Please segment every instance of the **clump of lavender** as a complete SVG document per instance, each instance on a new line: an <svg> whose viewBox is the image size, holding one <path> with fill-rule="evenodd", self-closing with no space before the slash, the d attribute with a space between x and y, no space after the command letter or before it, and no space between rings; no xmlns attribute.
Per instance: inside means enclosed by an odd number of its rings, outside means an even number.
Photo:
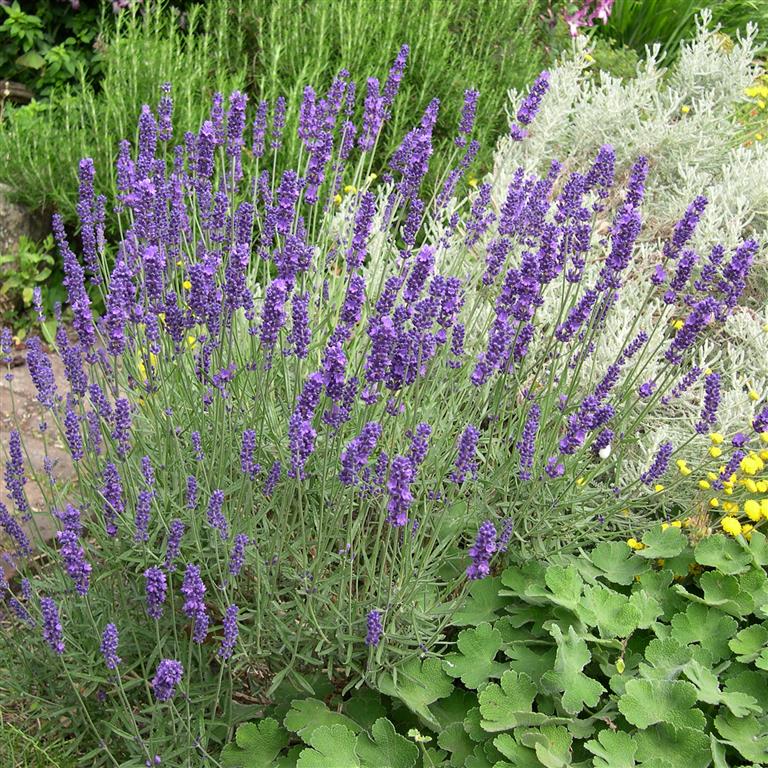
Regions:
<svg viewBox="0 0 768 768"><path fill-rule="evenodd" d="M120 143L116 171L121 238L105 243L102 200L93 195L94 163L80 165L82 266L59 217L54 222L73 320L73 339L61 331L53 341L66 373L60 385L39 337L28 341L28 365L46 421L76 462L78 483L41 479L61 528L39 575L42 598L42 641L61 654L64 640L103 627L102 650L108 668L117 668L117 625L125 659L162 658L152 679L125 690L132 710L141 711L140 691L150 684L158 701L169 701L185 676L192 703L209 695L209 671L241 648L256 649L266 664L352 663L347 637L360 637L360 617L366 616L365 645L401 657L437 631L448 607L414 610L416 594L461 595L466 582L488 576L495 559L584 546L658 513L657 487L677 453L669 440L641 467L637 443L649 414L696 401L699 433L717 421L721 374L706 372L699 345L734 309L759 246L755 240L699 258L694 232L707 201L694 199L639 286L633 264L650 158L637 158L626 181L615 165L619 150L604 144L581 173L554 161L542 175L520 167L501 191L489 178L463 199L461 180L477 150L472 134L479 93L467 89L462 113L439 119L455 127L459 159L435 198L426 190L440 103L425 102L423 116L405 135L381 178L370 172L370 153L393 113L409 50L404 46L384 83L373 77L359 87L342 71L325 93L307 87L296 118L284 100L250 106L242 94L217 94L202 126L174 126L171 91L163 89L158 110L142 109L136 144ZM25 527L27 474L19 432L13 431L4 460L9 509L0 504L0 522L23 572L33 545ZM514 114L513 139L532 133L551 81L543 72ZM289 125L297 125L302 151L294 167L272 176ZM642 294L655 314L627 324L617 312L628 290ZM743 440L723 447L723 465L730 473L750 448ZM222 675L221 699L234 697L240 676ZM10 609L23 620L35 612L29 598ZM466 572L454 579L444 562L460 557ZM0 334L1 364L9 366L10 341ZM768 432L765 408L754 414L754 429ZM90 297L98 295L105 315L95 318ZM74 642L67 646L74 666L83 656ZM629 506L638 510L630 522L620 512ZM382 648L384 611L389 641ZM199 735L189 723L177 733ZM42 467L51 479L52 454Z"/></svg>

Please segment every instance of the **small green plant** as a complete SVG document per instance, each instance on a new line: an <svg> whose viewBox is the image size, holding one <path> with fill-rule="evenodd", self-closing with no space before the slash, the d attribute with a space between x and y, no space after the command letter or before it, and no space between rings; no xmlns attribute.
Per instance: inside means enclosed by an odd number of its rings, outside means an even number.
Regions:
<svg viewBox="0 0 768 768"><path fill-rule="evenodd" d="M0 255L0 270L2 274L2 285L0 289L0 297L7 298L11 304L10 311L14 326L23 333L33 318L33 304L35 304L35 288L39 291L38 303L48 316L52 315L55 304L64 300L66 294L61 281L53 254L55 246L53 236L49 234L40 244L25 236L21 236L15 252Z"/></svg>
<svg viewBox="0 0 768 768"><path fill-rule="evenodd" d="M648 532L644 549L635 551L618 542L603 542L587 554L554 559L551 563L531 561L474 584L456 618L455 652L442 658L414 658L378 678L378 691L362 690L343 700L331 694L325 700L295 699L289 707L279 700L266 709L262 721L242 725L220 759L228 768L266 768L289 765L301 768L372 768L383 764L406 768L514 768L636 768L707 768L741 764L768 765L768 576L768 539L756 530L749 538L712 535L692 544L682 529L673 525ZM384 748L387 760L371 749Z"/></svg>

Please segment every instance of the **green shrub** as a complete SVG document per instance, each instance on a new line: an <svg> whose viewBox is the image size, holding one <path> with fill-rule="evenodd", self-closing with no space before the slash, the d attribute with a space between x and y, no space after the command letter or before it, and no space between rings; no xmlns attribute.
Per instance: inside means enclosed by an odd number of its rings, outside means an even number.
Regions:
<svg viewBox="0 0 768 768"><path fill-rule="evenodd" d="M585 555L557 559L549 564L532 561L472 586L468 600L456 618L456 651L440 660L429 656L414 658L377 679L378 692L364 689L345 697L321 690L317 698L295 698L289 707L280 699L267 708L261 721L240 726L235 742L221 754L224 766L247 768L296 765L300 768L372 768L383 765L465 768L620 768L702 768L741 764L768 765L768 542L761 532L752 532L750 540L714 535L691 545L680 528L672 526L646 534L646 548L635 553L620 543L603 543Z"/></svg>

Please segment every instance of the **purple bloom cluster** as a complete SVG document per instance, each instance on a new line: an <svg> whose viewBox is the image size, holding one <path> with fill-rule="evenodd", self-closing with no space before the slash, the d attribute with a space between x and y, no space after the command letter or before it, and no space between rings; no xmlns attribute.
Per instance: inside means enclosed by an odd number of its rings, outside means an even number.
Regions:
<svg viewBox="0 0 768 768"><path fill-rule="evenodd" d="M88 593L92 566L87 562L84 550L80 541L82 533L82 525L79 510L68 503L65 512L58 515L63 525L63 530L56 532L56 538L59 543L60 553L67 574L75 584L75 590L79 595L84 596Z"/></svg>
<svg viewBox="0 0 768 768"><path fill-rule="evenodd" d="M147 603L147 614L153 619L157 620L162 616L167 590L167 581L165 573L159 567L151 567L144 571L146 601Z"/></svg>
<svg viewBox="0 0 768 768"><path fill-rule="evenodd" d="M667 469L673 449L672 443L668 442L663 442L659 448L650 467L646 471L641 474L640 478L646 485L651 486L663 476Z"/></svg>
<svg viewBox="0 0 768 768"><path fill-rule="evenodd" d="M398 455L394 457L391 464L387 488L389 495L388 510L388 521L392 526L401 527L407 523L407 515L413 500L413 495L410 487L415 475L415 470L412 462L407 457Z"/></svg>
<svg viewBox="0 0 768 768"><path fill-rule="evenodd" d="M494 525L490 520L486 520L479 527L475 543L469 550L469 554L472 559L471 563L466 570L467 578L471 580L476 580L481 579L490 574L490 561L493 555L497 550L497 532Z"/></svg>
<svg viewBox="0 0 768 768"><path fill-rule="evenodd" d="M704 386L705 393L703 406L699 420L696 425L696 433L703 434L707 433L716 420L717 416L717 411L720 401L720 394L721 378L719 374L715 373L711 373L705 377Z"/></svg>
<svg viewBox="0 0 768 768"><path fill-rule="evenodd" d="M249 537L245 534L241 533L236 535L234 539L234 545L231 552L228 568L230 575L235 576L239 575L245 562L245 550L249 543Z"/></svg>
<svg viewBox="0 0 768 768"><path fill-rule="evenodd" d="M107 669L111 670L115 670L121 662L120 658L117 654L119 639L117 628L113 623L109 623L105 628L102 637L100 648Z"/></svg>
<svg viewBox="0 0 768 768"><path fill-rule="evenodd" d="M42 617L42 629L43 639L56 654L60 655L64 653L65 647L63 639L63 629L60 619L58 607L53 599L48 597L42 597L40 601L40 606Z"/></svg>
<svg viewBox="0 0 768 768"><path fill-rule="evenodd" d="M208 632L209 618L204 599L206 589L201 577L199 567L193 564L189 564L186 569L181 591L185 599L182 609L187 617L194 620L192 638L195 643L203 643Z"/></svg>
<svg viewBox="0 0 768 768"><path fill-rule="evenodd" d="M376 422L369 422L363 428L358 436L348 443L341 455L341 470L338 477L344 485L353 485L359 482L360 473L367 462L374 449L382 431L381 425Z"/></svg>
<svg viewBox="0 0 768 768"><path fill-rule="evenodd" d="M161 702L167 701L174 697L176 690L184 675L184 666L178 661L170 659L164 659L159 662L152 684L153 691L156 699Z"/></svg>
<svg viewBox="0 0 768 768"><path fill-rule="evenodd" d="M228 523L222 509L224 500L224 494L222 490L216 488L211 495L207 511L207 520L210 526L218 531L222 540L228 539L229 535Z"/></svg>
<svg viewBox="0 0 768 768"><path fill-rule="evenodd" d="M367 632L365 642L369 647L377 647L382 639L383 633L383 626L381 612L374 609L369 612L366 619L367 627Z"/></svg>
<svg viewBox="0 0 768 768"><path fill-rule="evenodd" d="M476 479L478 463L475 456L479 435L479 430L470 423L458 439L458 453L455 463L455 470L451 472L450 479L454 482L458 484L463 483L468 474Z"/></svg>
<svg viewBox="0 0 768 768"><path fill-rule="evenodd" d="M223 636L220 647L217 651L217 655L223 660L229 659L231 657L238 638L239 631L237 622L239 609L237 605L233 604L226 609L222 622L223 624Z"/></svg>

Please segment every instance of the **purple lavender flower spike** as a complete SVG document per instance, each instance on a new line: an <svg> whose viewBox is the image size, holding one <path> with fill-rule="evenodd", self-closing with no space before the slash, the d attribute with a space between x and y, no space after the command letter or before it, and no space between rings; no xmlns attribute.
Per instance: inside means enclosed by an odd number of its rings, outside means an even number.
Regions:
<svg viewBox="0 0 768 768"><path fill-rule="evenodd" d="M162 94L158 104L158 137L160 141L168 142L172 139L173 131L172 117L173 109L173 101L170 95L172 88L171 82L167 82L160 85Z"/></svg>
<svg viewBox="0 0 768 768"><path fill-rule="evenodd" d="M130 450L130 440L131 421L130 402L125 398L118 398L115 402L115 418L112 436L113 440L117 443L117 453L121 460L125 458Z"/></svg>
<svg viewBox="0 0 768 768"><path fill-rule="evenodd" d="M100 647L100 651L104 659L105 666L110 670L115 670L122 661L117 652L119 641L119 636L115 624L109 622L103 631Z"/></svg>
<svg viewBox="0 0 768 768"><path fill-rule="evenodd" d="M19 431L15 429L10 431L8 446L9 457L5 464L4 480L7 490L19 513L24 517L29 513L29 507L24 490L27 480L25 475L21 440Z"/></svg>
<svg viewBox="0 0 768 768"><path fill-rule="evenodd" d="M135 526L134 541L139 542L147 542L149 539L149 526L151 510L151 504L153 497L152 492L145 490L141 490L138 495L135 516Z"/></svg>
<svg viewBox="0 0 768 768"><path fill-rule="evenodd" d="M40 604L43 622L42 627L43 639L56 654L61 655L65 652L65 645L63 639L63 630L59 615L59 611L54 599L47 597L41 597Z"/></svg>
<svg viewBox="0 0 768 768"><path fill-rule="evenodd" d="M514 531L514 522L512 518L505 518L502 523L502 528L499 536L497 550L500 553L506 553Z"/></svg>
<svg viewBox="0 0 768 768"><path fill-rule="evenodd" d="M469 554L472 559L472 563L466 569L467 578L471 580L479 580L490 574L490 561L493 555L497 550L497 533L494 525L490 520L486 520L480 525L474 546L470 548Z"/></svg>
<svg viewBox="0 0 768 768"><path fill-rule="evenodd" d="M651 486L663 476L667 469L673 449L672 442L663 442L659 448L650 467L645 472L641 473L640 478L644 484Z"/></svg>
<svg viewBox="0 0 768 768"><path fill-rule="evenodd" d="M204 641L208 631L209 619L204 600L206 589L200 575L200 570L195 564L189 564L186 569L181 591L185 598L182 610L187 617L194 620L194 624L192 638L194 642L200 644Z"/></svg>
<svg viewBox="0 0 768 768"><path fill-rule="evenodd" d="M234 541L234 545L231 552L228 568L230 575L235 576L239 575L245 562L245 550L249 543L249 537L245 534L241 533L236 535Z"/></svg>
<svg viewBox="0 0 768 768"><path fill-rule="evenodd" d="M66 512L61 518L64 524L64 530L56 532L56 537L59 543L61 557L68 575L73 581L75 585L75 590L79 595L84 596L88 593L90 576L93 567L87 562L84 550L79 540L82 530L79 511L71 505L67 505Z"/></svg>
<svg viewBox="0 0 768 768"><path fill-rule="evenodd" d="M294 353L298 359L307 359L309 348L311 341L311 331L309 319L309 303L310 293L307 291L303 293L294 293L291 299L292 321L291 333L288 338L288 343L292 345Z"/></svg>
<svg viewBox="0 0 768 768"><path fill-rule="evenodd" d="M181 540L185 531L184 523L179 519L175 519L170 522L165 556L164 567L169 573L175 571L175 567L174 560L179 556Z"/></svg>
<svg viewBox="0 0 768 768"><path fill-rule="evenodd" d="M369 612L366 617L367 629L365 644L370 647L377 647L382 639L383 633L383 629L382 616L380 611L374 609Z"/></svg>
<svg viewBox="0 0 768 768"><path fill-rule="evenodd" d="M176 692L176 688L182 680L184 673L184 666L178 661L170 659L164 659L159 662L154 678L153 677L152 686L155 697L159 702L164 702L173 698Z"/></svg>
<svg viewBox="0 0 768 768"><path fill-rule="evenodd" d="M254 454L256 446L256 432L253 430L245 430L242 435L242 441L240 459L241 457L241 469L252 481L261 470L261 466L254 460Z"/></svg>
<svg viewBox="0 0 768 768"><path fill-rule="evenodd" d="M207 511L207 518L209 525L218 531L222 540L226 540L229 536L228 524L222 509L224 498L224 494L222 490L217 489L212 492Z"/></svg>
<svg viewBox="0 0 768 768"><path fill-rule="evenodd" d="M402 45L394 62L389 72L382 91L382 107L387 110L391 107L398 92L410 51L409 45Z"/></svg>
<svg viewBox="0 0 768 768"><path fill-rule="evenodd" d="M260 334L260 341L265 350L271 351L277 340L279 332L285 323L286 317L284 306L288 292L286 282L281 279L275 279L268 285L262 313L262 318Z"/></svg>
<svg viewBox="0 0 768 768"><path fill-rule="evenodd" d="M753 429L758 433L768 432L768 406L757 413L752 422Z"/></svg>
<svg viewBox="0 0 768 768"><path fill-rule="evenodd" d="M708 203L707 197L701 196L697 196L687 208L685 213L675 226L671 241L665 243L663 250L664 257L668 259L675 259L690 239Z"/></svg>
<svg viewBox="0 0 768 768"><path fill-rule="evenodd" d="M193 476L188 476L186 484L186 507L191 510L195 509L197 505L197 498L198 486L196 478Z"/></svg>
<svg viewBox="0 0 768 768"><path fill-rule="evenodd" d="M454 139L454 143L460 147L465 146L467 138L472 132L474 124L479 91L469 89L464 91L464 100L458 132L458 136Z"/></svg>
<svg viewBox="0 0 768 768"><path fill-rule="evenodd" d="M268 102L265 100L261 100L257 108L256 116L253 123L252 136L252 155L257 158L263 157L265 149L265 142L267 126L267 120Z"/></svg>
<svg viewBox="0 0 768 768"><path fill-rule="evenodd" d="M281 461L275 461L270 469L263 491L264 495L268 498L271 496L281 476Z"/></svg>
<svg viewBox="0 0 768 768"><path fill-rule="evenodd" d="M30 555L32 551L31 545L28 537L22 526L19 523L11 514L5 505L0 501L0 527L16 546L16 556L20 557Z"/></svg>
<svg viewBox="0 0 768 768"><path fill-rule="evenodd" d="M418 424L412 437L408 457L412 462L414 467L418 467L422 464L426 457L429 445L428 441L432 433L432 429L428 423L423 422Z"/></svg>
<svg viewBox="0 0 768 768"><path fill-rule="evenodd" d="M223 638L220 646L217 651L217 655L221 660L226 660L231 657L236 644L239 632L237 621L239 609L236 604L231 604L226 610L223 619Z"/></svg>
<svg viewBox="0 0 768 768"><path fill-rule="evenodd" d="M153 619L157 620L161 618L166 597L167 591L167 579L165 574L159 567L150 567L144 571L147 614Z"/></svg>
<svg viewBox="0 0 768 768"><path fill-rule="evenodd" d="M393 458L387 486L389 496L387 521L394 527L403 527L408 522L407 513L414 499L410 487L415 475L415 470L413 464L407 457L398 455Z"/></svg>
<svg viewBox="0 0 768 768"><path fill-rule="evenodd" d="M535 404L531 406L523 431L521 439L517 446L520 454L520 467L519 476L521 480L530 480L532 475L531 470L533 466L535 447L535 440L539 428L540 410L539 406Z"/></svg>
<svg viewBox="0 0 768 768"><path fill-rule="evenodd" d="M382 429L380 424L376 422L368 422L363 428L358 436L349 442L341 454L341 470L339 474L340 481L347 486L358 484L360 473L367 463L381 435Z"/></svg>
<svg viewBox="0 0 768 768"><path fill-rule="evenodd" d="M705 376L704 386L705 394L703 407L698 421L695 428L698 434L706 434L715 422L717 417L717 411L720 401L720 395L721 377L716 372Z"/></svg>
<svg viewBox="0 0 768 768"><path fill-rule="evenodd" d="M374 194L366 191L362 196L355 216L353 237L351 244L346 254L347 269L351 272L360 268L363 264L367 251L368 239L370 235L376 208L376 199Z"/></svg>
<svg viewBox="0 0 768 768"><path fill-rule="evenodd" d="M123 489L121 479L116 466L111 462L106 465L103 476L104 484L101 490L104 500L103 508L106 532L111 537L115 537L118 531L117 526L118 517L124 513L125 509L123 497Z"/></svg>
<svg viewBox="0 0 768 768"><path fill-rule="evenodd" d="M379 91L379 81L375 78L368 78L367 83L367 91L364 103L362 130L357 144L363 152L372 151L385 118L385 106Z"/></svg>
<svg viewBox="0 0 768 768"><path fill-rule="evenodd" d="M479 435L479 430L470 423L465 429L458 441L458 455L455 462L456 469L451 473L450 478L453 482L459 484L463 483L468 473L476 479L478 463L475 456Z"/></svg>
<svg viewBox="0 0 768 768"><path fill-rule="evenodd" d="M32 380L36 388L38 401L46 408L52 408L57 398L57 390L54 375L50 361L44 352L39 337L32 337L27 342L27 362Z"/></svg>

